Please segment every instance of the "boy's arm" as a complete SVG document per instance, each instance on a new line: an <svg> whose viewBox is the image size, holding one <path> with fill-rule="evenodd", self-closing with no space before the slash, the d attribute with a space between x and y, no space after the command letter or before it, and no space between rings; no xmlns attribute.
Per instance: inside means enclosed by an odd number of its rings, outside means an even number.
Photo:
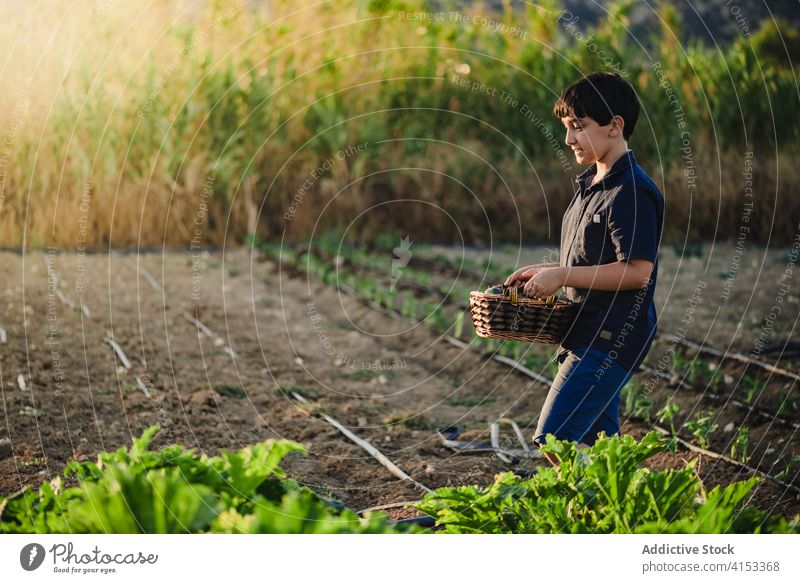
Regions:
<svg viewBox="0 0 800 583"><path fill-rule="evenodd" d="M569 287L607 291L618 291L643 288L649 281L654 263L649 260L636 258L595 266L556 267L540 271L525 284L524 291L526 295L542 299L553 295L562 287Z"/></svg>
<svg viewBox="0 0 800 583"><path fill-rule="evenodd" d="M616 291L642 289L649 282L658 251L658 223L662 214L657 205L657 199L649 193L637 197L636 188L623 188L609 207L608 216L609 237L618 261L601 265L561 267L543 270L529 280L525 287L526 294L542 299L555 294L559 287L567 287L605 291Z"/></svg>
<svg viewBox="0 0 800 583"><path fill-rule="evenodd" d="M649 282L653 267L653 262L645 259L634 259L630 260L624 260L597 266L576 266L559 268L564 287L591 289L603 291L618 291L642 288Z"/></svg>

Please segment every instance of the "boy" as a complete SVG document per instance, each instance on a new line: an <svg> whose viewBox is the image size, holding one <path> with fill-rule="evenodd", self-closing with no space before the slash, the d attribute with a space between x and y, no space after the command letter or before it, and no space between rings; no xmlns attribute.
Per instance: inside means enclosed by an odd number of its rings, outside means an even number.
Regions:
<svg viewBox="0 0 800 583"><path fill-rule="evenodd" d="M567 88L554 105L553 113L566 127L566 140L579 163L592 165L575 180L579 185L562 220L560 263L537 264L520 268L507 278L506 285L525 283L524 292L539 299L555 294L562 285L568 299L578 304L576 319L563 338L558 355L559 368L542 409L533 441L541 447L547 434L591 446L601 431L610 436L619 432L620 391L645 358L655 334L657 319L653 298L658 268L658 249L663 225L664 199L656 185L641 168L626 143L633 132L640 108L634 89L617 74L592 73ZM547 458L554 466L558 460L546 453Z"/></svg>

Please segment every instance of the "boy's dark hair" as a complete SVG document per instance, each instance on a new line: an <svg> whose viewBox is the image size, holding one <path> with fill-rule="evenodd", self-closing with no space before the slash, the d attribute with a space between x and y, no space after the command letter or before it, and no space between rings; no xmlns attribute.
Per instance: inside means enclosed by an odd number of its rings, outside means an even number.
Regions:
<svg viewBox="0 0 800 583"><path fill-rule="evenodd" d="M589 74L566 88L554 105L552 113L559 118L571 116L577 118L589 117L596 121L600 126L608 125L614 115L620 115L624 121L623 136L626 141L632 134L639 114L640 104L633 87L618 74L614 73L598 73Z"/></svg>

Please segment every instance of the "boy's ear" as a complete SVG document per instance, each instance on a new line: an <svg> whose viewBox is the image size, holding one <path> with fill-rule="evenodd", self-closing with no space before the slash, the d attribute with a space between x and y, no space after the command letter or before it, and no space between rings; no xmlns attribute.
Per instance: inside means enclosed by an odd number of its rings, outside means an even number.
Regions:
<svg viewBox="0 0 800 583"><path fill-rule="evenodd" d="M617 115L612 117L610 124L609 137L615 138L623 135L623 131L625 123L622 116Z"/></svg>

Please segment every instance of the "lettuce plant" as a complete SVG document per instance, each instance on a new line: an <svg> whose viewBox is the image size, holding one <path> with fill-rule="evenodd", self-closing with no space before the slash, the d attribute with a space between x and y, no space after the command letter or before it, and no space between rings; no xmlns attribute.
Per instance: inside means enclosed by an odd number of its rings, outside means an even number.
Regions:
<svg viewBox="0 0 800 583"><path fill-rule="evenodd" d="M416 507L435 519L442 533L718 533L800 532L800 515L790 522L781 517L767 516L755 507L742 507L742 503L759 480L755 478L706 491L692 463L683 469L651 471L641 466L642 462L666 449L666 441L656 432L650 432L640 442L629 436L602 437L589 449L578 449L574 442L560 441L549 435L543 449L557 457L560 465L542 469L530 479L522 479L509 472L497 475L494 484L484 488L475 486L443 488L427 495Z"/></svg>

